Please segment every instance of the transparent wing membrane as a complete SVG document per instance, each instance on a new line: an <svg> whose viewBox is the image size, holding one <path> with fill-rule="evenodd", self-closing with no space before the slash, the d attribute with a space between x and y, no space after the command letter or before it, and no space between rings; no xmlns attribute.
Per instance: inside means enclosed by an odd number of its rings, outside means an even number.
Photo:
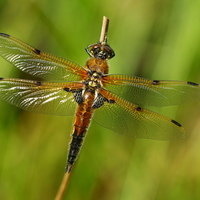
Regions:
<svg viewBox="0 0 200 200"><path fill-rule="evenodd" d="M95 111L94 118L95 122L115 132L137 138L142 138L160 140L173 140L182 139L186 136L184 130L179 123L171 119L161 115L134 105L126 101L107 91L102 91L102 95L108 99L112 99L115 103L111 103L105 102L104 105Z"/></svg>
<svg viewBox="0 0 200 200"><path fill-rule="evenodd" d="M200 100L200 88L198 84L192 82L180 81L163 81L153 80L137 77L125 75L109 75L104 78L105 87L109 90L123 98L137 105L161 106L177 105L179 104L186 103L191 101Z"/></svg>
<svg viewBox="0 0 200 200"><path fill-rule="evenodd" d="M81 79L81 76L84 76L86 72L85 72L84 68L73 62L41 51L13 37L6 34L0 33L0 56L1 56L8 61L21 70L29 74L47 80L60 81L77 81Z"/></svg>
<svg viewBox="0 0 200 200"><path fill-rule="evenodd" d="M74 99L73 93L67 91L63 88L74 88L72 89L79 88L82 84L77 82L67 83L58 83L42 82L26 80L16 79L0 79L0 100L11 104L28 111L44 114L61 115L72 115L75 111L76 103Z"/></svg>

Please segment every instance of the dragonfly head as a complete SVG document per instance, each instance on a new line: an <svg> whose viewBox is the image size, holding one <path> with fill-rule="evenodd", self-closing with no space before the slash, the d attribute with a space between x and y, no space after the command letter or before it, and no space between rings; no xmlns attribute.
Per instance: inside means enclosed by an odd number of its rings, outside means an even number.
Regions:
<svg viewBox="0 0 200 200"><path fill-rule="evenodd" d="M115 56L115 54L113 50L108 44L97 43L95 44L90 45L86 48L86 52L92 57L104 60L106 60L110 59Z"/></svg>

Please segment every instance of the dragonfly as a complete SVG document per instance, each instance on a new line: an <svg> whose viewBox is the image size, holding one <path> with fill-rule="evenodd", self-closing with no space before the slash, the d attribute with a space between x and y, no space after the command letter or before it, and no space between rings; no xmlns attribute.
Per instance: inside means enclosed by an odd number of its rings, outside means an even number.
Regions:
<svg viewBox="0 0 200 200"><path fill-rule="evenodd" d="M0 33L0 56L22 71L35 77L37 80L27 80L15 78L0 78L0 100L11 104L25 110L42 114L61 115L65 116L70 115L75 115L68 155L66 168L66 172L70 172L78 156L89 126L92 119L100 125L117 133L139 138L159 140L176 140L185 138L185 131L181 124L174 120L144 108L144 106L163 106L176 105L200 99L200 90L199 84L188 81L152 80L145 78L128 75L118 74L109 74L109 67L107 61L115 56L114 50L107 44L107 36L104 40L88 46L86 50L90 57L85 66L81 66L72 61L44 52L25 43L5 33Z"/></svg>

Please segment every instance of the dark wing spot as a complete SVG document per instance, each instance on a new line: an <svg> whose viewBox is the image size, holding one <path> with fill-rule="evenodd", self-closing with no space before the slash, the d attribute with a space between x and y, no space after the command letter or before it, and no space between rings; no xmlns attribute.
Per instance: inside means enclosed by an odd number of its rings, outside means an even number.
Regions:
<svg viewBox="0 0 200 200"><path fill-rule="evenodd" d="M115 101L111 99L107 100L107 102L113 104L111 103L115 103Z"/></svg>
<svg viewBox="0 0 200 200"><path fill-rule="evenodd" d="M142 111L142 108L138 106L137 108L136 106L136 111Z"/></svg>
<svg viewBox="0 0 200 200"><path fill-rule="evenodd" d="M37 81L36 84L37 86L41 86L42 85L41 81Z"/></svg>
<svg viewBox="0 0 200 200"><path fill-rule="evenodd" d="M176 121L172 119L171 122L180 127L182 127L182 125Z"/></svg>
<svg viewBox="0 0 200 200"><path fill-rule="evenodd" d="M69 92L70 92L70 89L68 88L63 88L64 91Z"/></svg>
<svg viewBox="0 0 200 200"><path fill-rule="evenodd" d="M38 55L40 55L41 51L40 50L35 48L35 49L32 51Z"/></svg>
<svg viewBox="0 0 200 200"><path fill-rule="evenodd" d="M198 86L199 84L193 82L189 82L188 80L187 84L195 86Z"/></svg>
<svg viewBox="0 0 200 200"><path fill-rule="evenodd" d="M2 76L1 78L0 76L0 80L3 80Z"/></svg>
<svg viewBox="0 0 200 200"><path fill-rule="evenodd" d="M4 33L0 33L0 35L6 37L10 37L10 35Z"/></svg>
<svg viewBox="0 0 200 200"><path fill-rule="evenodd" d="M152 84L154 85L158 85L160 81L157 80L153 80Z"/></svg>

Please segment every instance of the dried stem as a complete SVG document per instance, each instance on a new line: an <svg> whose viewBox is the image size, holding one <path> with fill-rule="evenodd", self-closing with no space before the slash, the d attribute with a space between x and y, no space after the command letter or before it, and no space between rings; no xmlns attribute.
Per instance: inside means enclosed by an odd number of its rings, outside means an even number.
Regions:
<svg viewBox="0 0 200 200"><path fill-rule="evenodd" d="M100 38L99 42L102 44L106 44L107 42L107 35L109 23L109 19L108 18L104 16L103 19L102 27L101 32Z"/></svg>
<svg viewBox="0 0 200 200"><path fill-rule="evenodd" d="M66 189L69 181L69 179L71 172L68 173L67 171L64 175L63 179L57 194L55 198L55 200L62 200Z"/></svg>

